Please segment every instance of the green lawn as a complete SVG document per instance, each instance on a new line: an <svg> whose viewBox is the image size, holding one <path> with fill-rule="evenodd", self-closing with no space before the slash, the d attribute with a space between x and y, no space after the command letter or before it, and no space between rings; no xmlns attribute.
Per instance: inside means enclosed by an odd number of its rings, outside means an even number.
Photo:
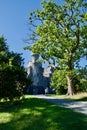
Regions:
<svg viewBox="0 0 87 130"><path fill-rule="evenodd" d="M85 116L82 114L75 112L72 110L64 108L58 106L43 100L34 98L34 97L27 96L26 98L22 100L19 104L13 104L15 105L4 103L0 103L0 130L86 130L87 128L87 116Z"/></svg>
<svg viewBox="0 0 87 130"><path fill-rule="evenodd" d="M63 99L67 99L79 101L87 101L87 92L83 92L85 93L79 93L72 96L67 95L63 95L51 94L47 94L47 96L56 97L54 98Z"/></svg>

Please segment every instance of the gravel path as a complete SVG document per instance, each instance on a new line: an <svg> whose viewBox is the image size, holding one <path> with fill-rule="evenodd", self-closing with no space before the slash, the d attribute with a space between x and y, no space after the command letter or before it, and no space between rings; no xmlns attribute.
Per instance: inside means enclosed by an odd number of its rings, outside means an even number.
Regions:
<svg viewBox="0 0 87 130"><path fill-rule="evenodd" d="M80 112L86 115L87 117L87 101L75 101L63 99L60 99L53 97L42 95L35 95L35 97L42 99L44 99L48 101L56 104L66 108L74 109L75 111Z"/></svg>

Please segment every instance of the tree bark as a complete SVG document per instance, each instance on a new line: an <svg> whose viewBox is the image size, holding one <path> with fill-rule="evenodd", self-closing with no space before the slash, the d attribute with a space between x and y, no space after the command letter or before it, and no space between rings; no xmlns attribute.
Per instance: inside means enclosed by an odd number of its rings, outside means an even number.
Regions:
<svg viewBox="0 0 87 130"><path fill-rule="evenodd" d="M67 91L67 95L73 95L74 93L73 80L69 75L66 76L67 80L68 90Z"/></svg>

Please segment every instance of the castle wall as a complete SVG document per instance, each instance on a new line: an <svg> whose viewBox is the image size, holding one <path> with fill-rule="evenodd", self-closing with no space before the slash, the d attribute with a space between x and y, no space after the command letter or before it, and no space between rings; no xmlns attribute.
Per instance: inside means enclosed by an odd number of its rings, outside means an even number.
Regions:
<svg viewBox="0 0 87 130"><path fill-rule="evenodd" d="M50 78L52 74L51 69L51 67L48 67L44 69L43 67L42 69L42 64L37 62L38 58L39 58L37 54L36 56L34 55L32 56L32 60L33 61L29 62L27 72L29 77L32 77L30 78L34 81L33 82L30 88L32 89L32 93L35 94L41 93L45 93L45 89L47 91L49 89L50 85Z"/></svg>

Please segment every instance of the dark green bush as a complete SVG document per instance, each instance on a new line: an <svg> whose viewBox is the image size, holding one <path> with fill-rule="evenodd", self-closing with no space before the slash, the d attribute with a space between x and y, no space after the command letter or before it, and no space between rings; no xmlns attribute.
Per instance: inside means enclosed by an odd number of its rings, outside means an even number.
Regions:
<svg viewBox="0 0 87 130"><path fill-rule="evenodd" d="M0 99L2 99L2 98L7 100L9 99L11 101L15 100L19 100L22 95L23 97L23 93L26 86L31 83L31 81L27 79L27 74L23 65L23 57L22 59L21 54L12 52L10 52L7 45L6 44L4 37L1 37L0 40Z"/></svg>

